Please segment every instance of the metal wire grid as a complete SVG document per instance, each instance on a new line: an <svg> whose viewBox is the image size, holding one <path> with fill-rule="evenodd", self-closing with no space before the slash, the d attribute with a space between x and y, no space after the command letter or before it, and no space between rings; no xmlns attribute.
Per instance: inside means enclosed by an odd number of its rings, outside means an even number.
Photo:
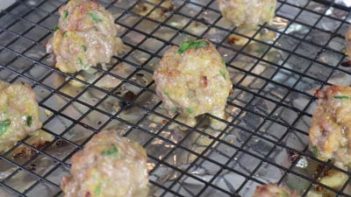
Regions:
<svg viewBox="0 0 351 197"><path fill-rule="evenodd" d="M295 167L298 159L292 160L291 164L285 165L275 160L277 152L287 152L295 158L307 157L312 161L320 164L322 169L333 168L345 172L329 163L320 162L308 153L306 140L308 125L311 117L310 108L314 101L313 93L304 91L306 82L320 87L330 83L333 76L340 74L350 76L350 70L339 65L346 60L342 51L330 45L335 39L342 40L346 28L349 9L332 1L320 0L279 1L276 15L289 21L288 27L281 31L267 26L260 27L251 38L238 33L236 29L222 25L222 20L214 0L198 1L179 1L174 11L164 19L154 20L147 15L141 16L134 12L137 1L103 1L104 5L117 13L116 22L125 28L121 37L130 50L116 59L116 65L122 61L133 67L133 71L126 77L110 72L114 67L102 72L122 80L121 84L110 92L95 85L102 76L91 84L79 79L76 74L70 75L61 72L48 63L49 54L46 54L43 46L51 34L58 18L57 9L64 1L29 1L21 0L0 14L0 31L1 45L0 54L1 78L10 82L23 81L31 84L41 98L39 104L42 109L53 114L44 121L44 130L55 136L55 141L37 149L28 144L26 138L6 153L0 156L0 166L12 166L12 172L1 177L1 187L14 196L36 196L36 191L48 187L51 193L42 195L57 196L63 195L59 188L60 178L67 173L70 157L88 141L94 133L116 121L130 127L125 136L134 136L141 132L151 137L141 143L147 150L152 141L159 140L172 146L164 155L154 155L149 153L149 160L155 163L152 174L162 167L174 172L176 176L171 181L166 183L151 178L151 184L159 190L156 196L234 196L245 195L247 188L266 182L256 175L268 169L282 171L278 179L280 184L292 177L308 184L303 189L303 197L315 185L326 187L318 182L323 170L311 176ZM214 30L225 36L220 40L212 40L225 57L228 67L235 80L234 91L228 102L228 108L235 109L231 121L220 120L228 125L219 135L209 134L204 128L197 126L192 128L177 121L177 116L170 117L160 111L160 100L147 106L136 101L145 94L154 94L153 82L142 85L134 80L135 76L142 72L151 74L153 70L152 63L157 62L168 45L177 44L186 36L198 38L209 37L209 33ZM122 102L124 96L113 94L124 84L129 84L139 89L134 102L122 106L114 115L102 109L99 105L110 96ZM210 143L200 152L192 150L184 144L193 133L210 138ZM177 142L163 136L164 132L173 123L186 128L190 131ZM175 165L168 161L179 150L195 156L195 160L184 168ZM73 97L65 93L62 88L73 80L86 84L85 89ZM207 180L195 175L192 170L204 163L212 163L213 176ZM27 146L35 150L35 155L25 159L13 159L10 154L20 146ZM167 120L156 132L152 132L142 124L151 115ZM127 121L121 114L131 105L144 112L140 118L134 122ZM84 141L77 143L67 138L67 134L80 127L90 134ZM228 172L241 176L239 183L226 183L227 187L218 186L219 177ZM80 97L91 88L103 93L104 97L90 104ZM232 33L249 39L243 47L233 47L226 42ZM263 41L256 36L265 29L276 32L278 36L271 44ZM78 104L87 108L83 114L76 117L64 111L72 104ZM220 146L224 146L231 151L222 154L226 162L213 159L210 154ZM64 143L71 147L71 151L62 155L55 154L51 149L58 143ZM43 158L50 162L50 167L43 171L36 171L33 165L36 161ZM100 114L105 119L94 126L84 119L92 113ZM47 101L54 96L64 98L67 102L58 108L53 108ZM280 51L283 57L281 62L271 62L266 56L272 50ZM52 122L58 118L63 119L68 126L59 131L51 129ZM293 25L300 25L308 30L301 35L296 35L288 32ZM55 75L67 77L62 84L54 86L47 81ZM187 29L195 22L206 27L203 32L196 34ZM325 36L323 45L310 39L311 35L317 31ZM324 20L330 20L337 24L333 31L327 31L321 25ZM245 50L254 42L265 46L265 50L257 52ZM244 67L233 63L242 57L253 59L253 63ZM180 187L189 178L201 186L195 189ZM327 15L329 9L337 9L344 12L346 17ZM298 58L310 63L294 67L286 67L288 63L296 62ZM234 143L230 142L224 136L233 133L242 137ZM297 95L306 98L307 102L296 106L293 100ZM152 50L144 45L151 39L161 44ZM240 165L242 158L250 158L256 164L252 166ZM16 183L23 175L27 176L25 187L20 188ZM167 38L161 33L162 28L174 32L173 37ZM328 188L337 195L348 196L343 192L347 184L339 190ZM181 19L188 21L180 27L174 27L171 23ZM294 41L294 48L286 48L279 42ZM301 53L299 49L310 46L313 55ZM267 73L257 73L262 63L271 71ZM143 56L143 62L137 62L131 57L136 54ZM319 59L323 54L330 54L332 62ZM307 16L314 16L310 23L305 23L300 19ZM146 21L152 26L146 29L138 26ZM291 145L293 139L300 141L301 146ZM125 22L127 17L135 18L134 23ZM133 42L130 38L136 36L140 37L139 42ZM277 96L273 94L272 86L281 94ZM37 69L46 74L35 76ZM317 10L311 9L317 5L325 9ZM261 144L261 151L251 148ZM255 120L257 124L246 124L249 120ZM284 13L287 7L295 13ZM154 6L153 11L160 8L161 3ZM290 113L289 118L283 118L286 113ZM188 12L190 8L196 8L194 12ZM211 20L203 17L211 14ZM278 78L283 72L285 79Z"/></svg>

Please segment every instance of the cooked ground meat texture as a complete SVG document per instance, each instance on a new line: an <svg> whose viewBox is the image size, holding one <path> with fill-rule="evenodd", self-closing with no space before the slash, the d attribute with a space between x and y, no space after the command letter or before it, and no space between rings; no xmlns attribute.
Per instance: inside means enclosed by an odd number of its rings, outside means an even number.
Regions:
<svg viewBox="0 0 351 197"><path fill-rule="evenodd" d="M267 184L265 185L257 186L256 190L253 196L254 197L298 197L299 195L294 192L292 192L288 189L284 187L282 187L272 184Z"/></svg>
<svg viewBox="0 0 351 197"><path fill-rule="evenodd" d="M36 97L34 91L27 85L19 83L17 84L9 84L5 82L0 81L0 153L6 151L16 144L19 141L23 139L28 135L32 134L42 126L39 115L39 107L36 101Z"/></svg>
<svg viewBox="0 0 351 197"><path fill-rule="evenodd" d="M60 17L57 29L54 33L53 37L49 42L47 46L47 50L54 53L56 61L56 67L64 72L73 73L82 70L86 70L101 63L109 63L112 56L117 54L123 50L123 45L122 40L116 36L120 28L114 22L113 16L102 6L95 1L87 0L70 0L66 5L62 6L59 10Z"/></svg>
<svg viewBox="0 0 351 197"><path fill-rule="evenodd" d="M160 62L159 66L154 73L154 78L156 85L156 91L163 102L166 109L171 112L179 112L187 124L194 125L196 122L195 117L202 114L209 113L220 118L225 118L225 110L226 102L232 88L232 82L224 61L219 53L213 45L208 40L198 40L181 43L180 47L174 46L167 50ZM213 119L212 126L217 127L218 122Z"/></svg>
<svg viewBox="0 0 351 197"><path fill-rule="evenodd" d="M220 10L224 18L231 22L234 26L240 27L244 29L250 29L254 28L258 25L267 22L271 21L275 15L275 11L277 0L217 0Z"/></svg>
<svg viewBox="0 0 351 197"><path fill-rule="evenodd" d="M341 167L350 167L351 161L351 144L349 141L351 137L351 87L337 86L330 86L316 92L316 96L318 99L318 105L313 115L311 127L309 131L310 147L315 156L322 160L327 160L331 159L335 161L335 163Z"/></svg>
<svg viewBox="0 0 351 197"><path fill-rule="evenodd" d="M71 175L63 178L61 185L61 187L65 194L65 197L116 197L144 197L148 195L148 183L147 160L147 156L145 150L138 144L129 140L126 138L117 136L114 131L108 130L110 131L103 131L96 135L85 145L84 149L73 155L72 160Z"/></svg>

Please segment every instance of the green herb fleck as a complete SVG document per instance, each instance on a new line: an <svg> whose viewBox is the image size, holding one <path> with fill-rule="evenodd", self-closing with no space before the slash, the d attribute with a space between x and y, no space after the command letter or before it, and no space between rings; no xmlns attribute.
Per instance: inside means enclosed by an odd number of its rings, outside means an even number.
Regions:
<svg viewBox="0 0 351 197"><path fill-rule="evenodd" d="M189 114L193 113L193 109L191 108L187 108L186 110L188 114Z"/></svg>
<svg viewBox="0 0 351 197"><path fill-rule="evenodd" d="M67 18L69 14L67 10L64 10L63 17L65 20Z"/></svg>
<svg viewBox="0 0 351 197"><path fill-rule="evenodd" d="M100 153L104 156L114 156L118 154L118 150L116 146L114 144L112 147L107 149L101 152L103 153Z"/></svg>
<svg viewBox="0 0 351 197"><path fill-rule="evenodd" d="M11 121L9 119L5 119L7 120L0 121L0 136L6 132L11 124Z"/></svg>
<svg viewBox="0 0 351 197"><path fill-rule="evenodd" d="M164 94L168 97L170 97L170 96L169 92L165 91L164 90Z"/></svg>
<svg viewBox="0 0 351 197"><path fill-rule="evenodd" d="M81 68L85 69L89 68L89 64L84 63L83 59L80 57L78 57L78 63L83 67Z"/></svg>
<svg viewBox="0 0 351 197"><path fill-rule="evenodd" d="M273 5L270 7L270 11L273 11L274 12L276 7L277 6Z"/></svg>
<svg viewBox="0 0 351 197"><path fill-rule="evenodd" d="M286 191L282 191L282 194L281 192L280 197L289 197L289 193Z"/></svg>
<svg viewBox="0 0 351 197"><path fill-rule="evenodd" d="M185 52L190 49L196 49L206 47L209 45L207 41L201 40L197 40L199 41L192 41L184 42L179 46L178 53L181 54Z"/></svg>
<svg viewBox="0 0 351 197"><path fill-rule="evenodd" d="M318 148L316 146L312 146L310 150L311 150L312 154L317 157L318 157L319 153Z"/></svg>
<svg viewBox="0 0 351 197"><path fill-rule="evenodd" d="M227 75L225 71L224 70L220 70L220 75L223 76L224 79L227 79Z"/></svg>
<svg viewBox="0 0 351 197"><path fill-rule="evenodd" d="M84 65L83 61L81 57L78 57L78 61L80 65Z"/></svg>
<svg viewBox="0 0 351 197"><path fill-rule="evenodd" d="M92 20L97 23L100 22L102 22L102 20L99 15L98 15L94 12L90 12L89 14Z"/></svg>
<svg viewBox="0 0 351 197"><path fill-rule="evenodd" d="M82 49L85 51L87 51L87 47L85 45L81 45Z"/></svg>
<svg viewBox="0 0 351 197"><path fill-rule="evenodd" d="M32 124L33 120L32 121L32 116L27 116L26 119L26 124L29 128Z"/></svg>
<svg viewBox="0 0 351 197"><path fill-rule="evenodd" d="M226 63L224 59L222 59L222 62L225 66L226 64Z"/></svg>
<svg viewBox="0 0 351 197"><path fill-rule="evenodd" d="M334 96L335 99L350 99L350 96L344 96L340 95L342 96Z"/></svg>
<svg viewBox="0 0 351 197"><path fill-rule="evenodd" d="M96 187L94 191L94 193L96 196L100 196L102 188L101 190L101 184L100 184L97 186Z"/></svg>
<svg viewBox="0 0 351 197"><path fill-rule="evenodd" d="M58 28L60 27L56 26L54 27L54 31L56 31L60 29Z"/></svg>

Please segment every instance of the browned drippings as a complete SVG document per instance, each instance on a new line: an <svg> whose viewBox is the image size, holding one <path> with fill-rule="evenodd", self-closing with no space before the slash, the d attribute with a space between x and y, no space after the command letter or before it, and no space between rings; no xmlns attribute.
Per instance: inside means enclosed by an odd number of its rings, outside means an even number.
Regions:
<svg viewBox="0 0 351 197"><path fill-rule="evenodd" d="M30 157L34 156L34 155L37 151L34 149L28 146L22 146L20 147L19 147L12 152L12 157L16 159L26 157L30 158ZM31 145L34 147L38 150L39 150L48 144L50 142L41 141Z"/></svg>
<svg viewBox="0 0 351 197"><path fill-rule="evenodd" d="M286 151L288 152L289 158L292 163L298 160L299 158L300 160L300 156L297 152L290 150Z"/></svg>
<svg viewBox="0 0 351 197"><path fill-rule="evenodd" d="M351 67L351 60L341 63L341 66L346 67Z"/></svg>
<svg viewBox="0 0 351 197"><path fill-rule="evenodd" d="M231 35L228 37L228 43L232 45L235 45L239 40L239 38L235 36Z"/></svg>
<svg viewBox="0 0 351 197"><path fill-rule="evenodd" d="M136 99L136 94L131 91L126 92L123 96L123 100L120 102L120 106L123 107L129 108L131 103Z"/></svg>

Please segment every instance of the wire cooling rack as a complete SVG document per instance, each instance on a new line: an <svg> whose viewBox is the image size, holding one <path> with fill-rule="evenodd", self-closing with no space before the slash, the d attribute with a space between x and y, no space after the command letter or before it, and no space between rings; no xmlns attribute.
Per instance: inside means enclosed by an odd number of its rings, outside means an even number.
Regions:
<svg viewBox="0 0 351 197"><path fill-rule="evenodd" d="M175 1L173 11L163 10L160 5L145 1L126 0L112 1L100 1L115 17L117 22L122 28L121 36L128 50L122 55L114 58L113 65L99 70L101 75L88 82L73 74L65 74L53 67L52 55L45 53L45 46L57 23L59 7L65 3L61 0L20 0L0 14L0 78L12 83L21 81L31 84L37 94L44 122L42 130L54 136L55 140L40 147L32 147L27 138L0 157L0 196L64 196L59 186L61 177L68 174L70 164L69 158L77 151L97 132L104 128L119 126L123 130L122 134L139 142L147 149L150 163L150 183L153 196L250 196L257 185L271 182L286 185L298 191L304 196L312 189L323 188L337 196L349 196L347 182L341 189L332 189L318 182L326 169L343 170L314 158L308 150L308 130L315 101L314 91L328 84L350 85L351 81L351 69L344 54L344 37L350 18L350 9L338 1L326 0L278 0L276 25L263 25L249 36L240 33L222 18L214 0ZM152 73L164 51L169 45L178 44L185 39L206 37L211 40L224 57L234 83L234 90L228 101L227 112L230 118L222 121L228 126L220 131L210 131L202 118L194 128L178 122L178 116L171 117L162 110L161 102L155 94ZM120 81L112 90L99 87L98 83L105 75ZM135 10L142 1L153 8L149 14L141 15ZM31 148L33 155L28 157L22 155L12 156L21 147ZM166 14L158 18L152 17L152 13L160 10ZM66 88L73 82L83 84L77 89ZM243 43L235 45L229 44L240 39ZM263 35L273 35L268 41ZM310 166L318 166L313 170L309 170Z"/></svg>

